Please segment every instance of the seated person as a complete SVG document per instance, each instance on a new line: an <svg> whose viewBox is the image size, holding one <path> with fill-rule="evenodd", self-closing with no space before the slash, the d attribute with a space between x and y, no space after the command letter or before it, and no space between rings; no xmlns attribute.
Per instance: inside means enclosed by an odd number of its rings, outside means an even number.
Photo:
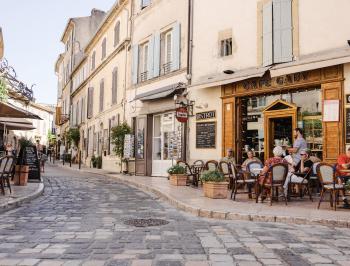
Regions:
<svg viewBox="0 0 350 266"><path fill-rule="evenodd" d="M250 150L247 153L248 158L243 162L242 166L242 170L247 171L247 165L252 162L258 162L262 164L261 160L259 158L255 157L254 151Z"/></svg>
<svg viewBox="0 0 350 266"><path fill-rule="evenodd" d="M336 173L339 178L338 179L338 184L343 184L343 182L345 182L350 179L350 173L345 173L340 171L350 169L350 147L348 148L347 149L346 154L343 154L339 155L337 162L337 171ZM350 204L349 204L347 199L344 195L343 191L341 191L343 203L344 203L343 207L346 208L350 208Z"/></svg>
<svg viewBox="0 0 350 266"><path fill-rule="evenodd" d="M220 160L222 161L233 164L234 165L236 164L235 159L233 155L233 152L232 148L228 148L227 151L226 157L224 157Z"/></svg>
<svg viewBox="0 0 350 266"><path fill-rule="evenodd" d="M266 175L272 166L279 163L286 163L287 165L287 161L282 158L284 151L282 147L280 146L276 146L273 150L274 157L270 158L265 161L265 165L259 177L259 184L262 185L268 180L266 180Z"/></svg>
<svg viewBox="0 0 350 266"><path fill-rule="evenodd" d="M300 152L301 159L298 164L294 167L294 172L289 172L285 181L284 188L285 195L287 195L288 191L288 186L289 182L298 183L299 183L303 182L304 178L304 176L299 176L295 174L293 173L306 174L311 168L312 170L313 163L310 158L310 150L308 149L302 149Z"/></svg>

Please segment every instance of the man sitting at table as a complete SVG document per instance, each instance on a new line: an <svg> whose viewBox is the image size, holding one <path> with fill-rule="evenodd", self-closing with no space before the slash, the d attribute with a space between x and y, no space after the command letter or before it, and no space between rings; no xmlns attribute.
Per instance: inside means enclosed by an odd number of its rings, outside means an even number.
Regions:
<svg viewBox="0 0 350 266"><path fill-rule="evenodd" d="M312 160L310 160L310 150L308 149L303 149L299 152L301 157L299 162L294 168L294 172L289 172L285 181L284 187L285 195L289 194L288 193L288 188L289 182L295 183L299 183L303 182L304 178L304 175L308 173L312 168L313 164ZM301 173L301 176L296 175Z"/></svg>
<svg viewBox="0 0 350 266"><path fill-rule="evenodd" d="M233 150L232 148L228 148L227 151L226 157L224 157L220 160L228 163L232 163L234 166L236 162L235 163L235 158L233 154Z"/></svg>
<svg viewBox="0 0 350 266"><path fill-rule="evenodd" d="M346 181L350 179L350 172L345 173L341 171L344 170L349 170L350 168L350 147L349 147L346 152L346 154L343 154L339 155L337 162L337 171L336 173L339 178L338 179L338 184L343 184L343 182L348 182ZM344 203L343 207L346 208L350 208L350 205L347 199L344 195L342 191L341 191L343 203Z"/></svg>

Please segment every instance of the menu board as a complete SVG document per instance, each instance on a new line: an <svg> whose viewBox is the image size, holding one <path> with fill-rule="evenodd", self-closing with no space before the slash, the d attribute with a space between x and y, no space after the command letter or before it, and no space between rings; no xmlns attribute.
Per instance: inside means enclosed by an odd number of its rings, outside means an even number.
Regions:
<svg viewBox="0 0 350 266"><path fill-rule="evenodd" d="M349 144L350 144L350 108L346 108L346 117L345 121L346 125L346 143Z"/></svg>
<svg viewBox="0 0 350 266"><path fill-rule="evenodd" d="M40 162L38 157L37 150L35 146L26 146L28 147L21 148L19 156L19 164L25 165L29 166L28 180L34 180L41 181Z"/></svg>
<svg viewBox="0 0 350 266"><path fill-rule="evenodd" d="M168 144L169 156L170 158L176 160L181 159L182 153L181 155L182 145L182 140L181 127L179 127L179 130L172 132L169 135L169 146Z"/></svg>
<svg viewBox="0 0 350 266"><path fill-rule="evenodd" d="M125 159L129 159L133 157L134 155L134 136L130 134L126 134L124 140L124 157Z"/></svg>
<svg viewBox="0 0 350 266"><path fill-rule="evenodd" d="M196 123L196 148L199 149L215 149L216 147L216 122L202 122L200 123Z"/></svg>

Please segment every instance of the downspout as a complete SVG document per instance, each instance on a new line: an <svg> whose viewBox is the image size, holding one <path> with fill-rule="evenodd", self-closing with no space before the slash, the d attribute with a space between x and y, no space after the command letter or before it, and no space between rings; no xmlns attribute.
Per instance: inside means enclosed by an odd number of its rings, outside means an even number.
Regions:
<svg viewBox="0 0 350 266"><path fill-rule="evenodd" d="M128 60L128 46L131 42L132 31L133 27L133 22L132 18L134 5L134 0L130 0L131 8L131 12L129 12L129 10L125 8L124 8L127 12L128 23L127 24L127 31L129 42L126 42L125 45L125 64L124 79L124 83L123 100L123 122L125 122L126 118L126 106L127 100L126 100L127 80L127 76L128 78L127 72L128 66L127 68ZM130 29L129 26L129 22L130 24Z"/></svg>
<svg viewBox="0 0 350 266"><path fill-rule="evenodd" d="M191 85L192 81L192 71L193 49L193 0L188 0L188 14L187 45L187 76L186 74L187 82L187 87ZM183 160L186 161L190 157L190 153L189 146L187 145L189 142L189 121L187 121L184 126L185 126L184 131L184 143L183 147L185 147L185 151L183 156Z"/></svg>

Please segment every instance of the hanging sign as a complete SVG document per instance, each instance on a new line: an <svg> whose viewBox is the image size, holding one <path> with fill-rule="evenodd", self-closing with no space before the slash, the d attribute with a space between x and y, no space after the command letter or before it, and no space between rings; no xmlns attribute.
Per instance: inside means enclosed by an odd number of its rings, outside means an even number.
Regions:
<svg viewBox="0 0 350 266"><path fill-rule="evenodd" d="M212 119L216 117L216 111L214 110L215 111L210 111L198 113L196 115L196 120L201 120Z"/></svg>
<svg viewBox="0 0 350 266"><path fill-rule="evenodd" d="M188 120L188 112L186 107L180 107L176 109L176 119L181 123L186 123Z"/></svg>

